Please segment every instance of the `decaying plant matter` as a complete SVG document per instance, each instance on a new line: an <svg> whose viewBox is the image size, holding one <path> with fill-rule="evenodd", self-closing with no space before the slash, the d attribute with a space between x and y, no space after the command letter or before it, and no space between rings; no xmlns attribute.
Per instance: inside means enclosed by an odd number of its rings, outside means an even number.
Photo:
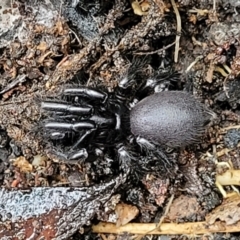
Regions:
<svg viewBox="0 0 240 240"><path fill-rule="evenodd" d="M117 182L112 185L112 191L104 191L99 195L94 193L90 196L99 200L94 214L89 218L82 218L81 223L73 228L64 227L66 236L70 236L75 232L74 237L79 238L77 228L90 224L92 219L116 223L117 219L115 209L118 204L132 206L137 214L128 218L137 223L151 223L160 219L167 220L163 212L170 195L175 195L171 213L171 222L182 222L183 226L204 222L209 212L214 213L211 219L211 225L215 218L229 221L223 213L220 217L217 206L221 206L223 197L215 185L216 180L224 186L224 194L231 191L229 184L237 184L235 175L240 167L239 156L239 131L236 127L240 123L239 112L240 95L238 90L239 80L239 1L171 1L167 0L121 1L89 1L85 0L69 1L44 0L38 1L15 1L1 0L0 19L0 77L0 181L3 195L10 196L6 189L14 188L16 196L23 190L33 187L32 194L36 191L34 187L45 188L55 191L57 187L71 189L91 190L97 187L105 189L107 183L114 182L117 176L121 175L122 168L113 149L109 147L107 151L98 147L93 155L78 164L68 164L52 153L54 144L64 153L70 150L64 141L52 143L44 134L44 120L56 121L49 118L49 112L41 109L40 103L51 98L54 103L59 100L64 89L81 86L106 92L111 96L115 94L122 79L127 76L136 80L132 88L134 94L147 78L151 87L161 76L161 80L156 89L150 88L139 99L152 95L154 91L185 91L207 107L215 112L217 117L197 145L188 146L184 149L164 149L165 154L171 163L170 171L166 173L155 154L140 151L134 151L131 164L125 168L132 169L126 180ZM30 222L27 220L22 224L18 218L14 224L20 226L19 233L28 223L34 224L35 236L40 233L43 225L38 225L35 220L44 219L33 217ZM184 199L192 206L191 211L183 212L175 220L173 214ZM216 162L232 162L233 169L216 174ZM137 57L145 59L145 63L137 73L129 70ZM223 203L224 213L234 216L230 206L238 202L237 198L232 202L226 198ZM81 238L100 239L91 231L82 234ZM86 198L84 202L87 210L95 200ZM125 102L137 104L129 98L136 96L129 91ZM8 230L11 223L6 219L0 225ZM238 213L234 218L234 226L238 226ZM64 212L54 212L59 220ZM64 120L78 121L68 116ZM95 102L93 107L97 109L100 104ZM216 225L228 227L218 221ZM62 133L54 127L55 134ZM103 201L101 194L109 200ZM180 239L173 235L171 239ZM69 104L70 99L63 99ZM237 238L231 234L232 240ZM126 146L131 148L132 143ZM66 212L72 211L70 207ZM126 138L126 142L132 141Z"/></svg>

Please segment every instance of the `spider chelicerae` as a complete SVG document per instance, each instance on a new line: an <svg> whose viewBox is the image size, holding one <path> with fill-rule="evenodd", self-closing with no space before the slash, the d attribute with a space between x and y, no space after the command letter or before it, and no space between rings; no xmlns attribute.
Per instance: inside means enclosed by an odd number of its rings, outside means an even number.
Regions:
<svg viewBox="0 0 240 240"><path fill-rule="evenodd" d="M196 142L203 133L206 125L214 114L203 105L196 100L189 94L182 91L164 91L171 82L176 82L179 78L179 74L171 72L156 74L144 81L140 80L136 77L138 73L142 71L146 63L143 61L135 61L129 68L126 74L120 80L116 89L112 92L103 91L96 88L81 86L76 87L72 86L64 89L60 100L46 100L41 103L41 108L52 113L43 123L45 133L54 143L54 153L59 159L70 162L77 162L86 160L90 154L108 153L114 149L121 168L127 169L130 162L134 159L132 152L149 157L149 155L153 156L161 161L166 167L171 163L161 147L172 147L170 148L182 147ZM148 93L153 93L150 97Z"/></svg>

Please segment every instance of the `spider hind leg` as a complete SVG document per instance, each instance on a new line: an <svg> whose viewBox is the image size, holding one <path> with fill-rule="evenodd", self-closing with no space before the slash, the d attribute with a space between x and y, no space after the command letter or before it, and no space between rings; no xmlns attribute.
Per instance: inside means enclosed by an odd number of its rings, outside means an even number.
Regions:
<svg viewBox="0 0 240 240"><path fill-rule="evenodd" d="M160 147L150 142L144 138L138 137L136 139L137 144L141 147L140 148L145 150L147 154L151 153L152 154L162 163L165 169L169 171L173 164L171 161Z"/></svg>

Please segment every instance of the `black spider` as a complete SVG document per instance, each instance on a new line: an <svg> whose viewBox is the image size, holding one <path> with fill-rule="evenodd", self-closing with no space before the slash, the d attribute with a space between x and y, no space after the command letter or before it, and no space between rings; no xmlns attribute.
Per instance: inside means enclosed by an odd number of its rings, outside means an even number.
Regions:
<svg viewBox="0 0 240 240"><path fill-rule="evenodd" d="M138 72L142 70L144 63L136 61L129 69L127 73L119 82L117 87L113 93L108 92L83 86L75 87L68 87L64 90L60 101L42 101L42 109L53 112L52 116L44 122L44 129L49 138L55 142L55 146L54 154L59 158L66 161L75 161L86 160L90 153L98 154L103 152L107 149L115 149L117 154L120 165L124 168L128 168L128 163L132 161L133 156L129 151L136 151L146 155L146 157L152 156L159 159L166 165L171 164L166 155L162 150L162 147L167 147L176 148L195 143L204 132L206 126L215 114L196 100L190 94L180 91L164 91L164 84L174 81L180 76L177 74L157 74L145 81L139 82L136 76ZM61 146L68 147L64 152L60 152ZM148 97L145 96L152 92L156 92ZM139 150L134 149L138 147Z"/></svg>

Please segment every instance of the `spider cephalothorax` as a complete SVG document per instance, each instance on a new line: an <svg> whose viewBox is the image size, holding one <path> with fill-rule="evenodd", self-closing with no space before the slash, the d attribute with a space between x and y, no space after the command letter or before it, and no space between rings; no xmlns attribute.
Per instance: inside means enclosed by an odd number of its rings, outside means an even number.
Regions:
<svg viewBox="0 0 240 240"><path fill-rule="evenodd" d="M195 143L203 134L206 126L215 114L200 103L192 96L188 93L179 91L162 91L162 83L167 79L158 75L138 84L130 67L130 75L126 75L119 83L118 86L113 93L83 86L75 87L68 87L63 90L61 101L42 101L42 109L53 112L52 118L44 122L44 129L49 138L54 141L56 145L55 154L63 160L76 161L87 159L90 152L93 153L100 149L103 151L110 148L116 150L120 162L124 162L131 161L131 156L127 149L133 149L138 146L137 152L142 151L146 156L149 152L167 164L168 159L161 149L164 146L175 148L182 147ZM130 100L133 101L136 96L142 99L132 107ZM69 147L63 152L59 151L61 144ZM150 96L144 96L149 90L156 91ZM133 85L136 90L131 92ZM171 75L167 80L171 79Z"/></svg>

